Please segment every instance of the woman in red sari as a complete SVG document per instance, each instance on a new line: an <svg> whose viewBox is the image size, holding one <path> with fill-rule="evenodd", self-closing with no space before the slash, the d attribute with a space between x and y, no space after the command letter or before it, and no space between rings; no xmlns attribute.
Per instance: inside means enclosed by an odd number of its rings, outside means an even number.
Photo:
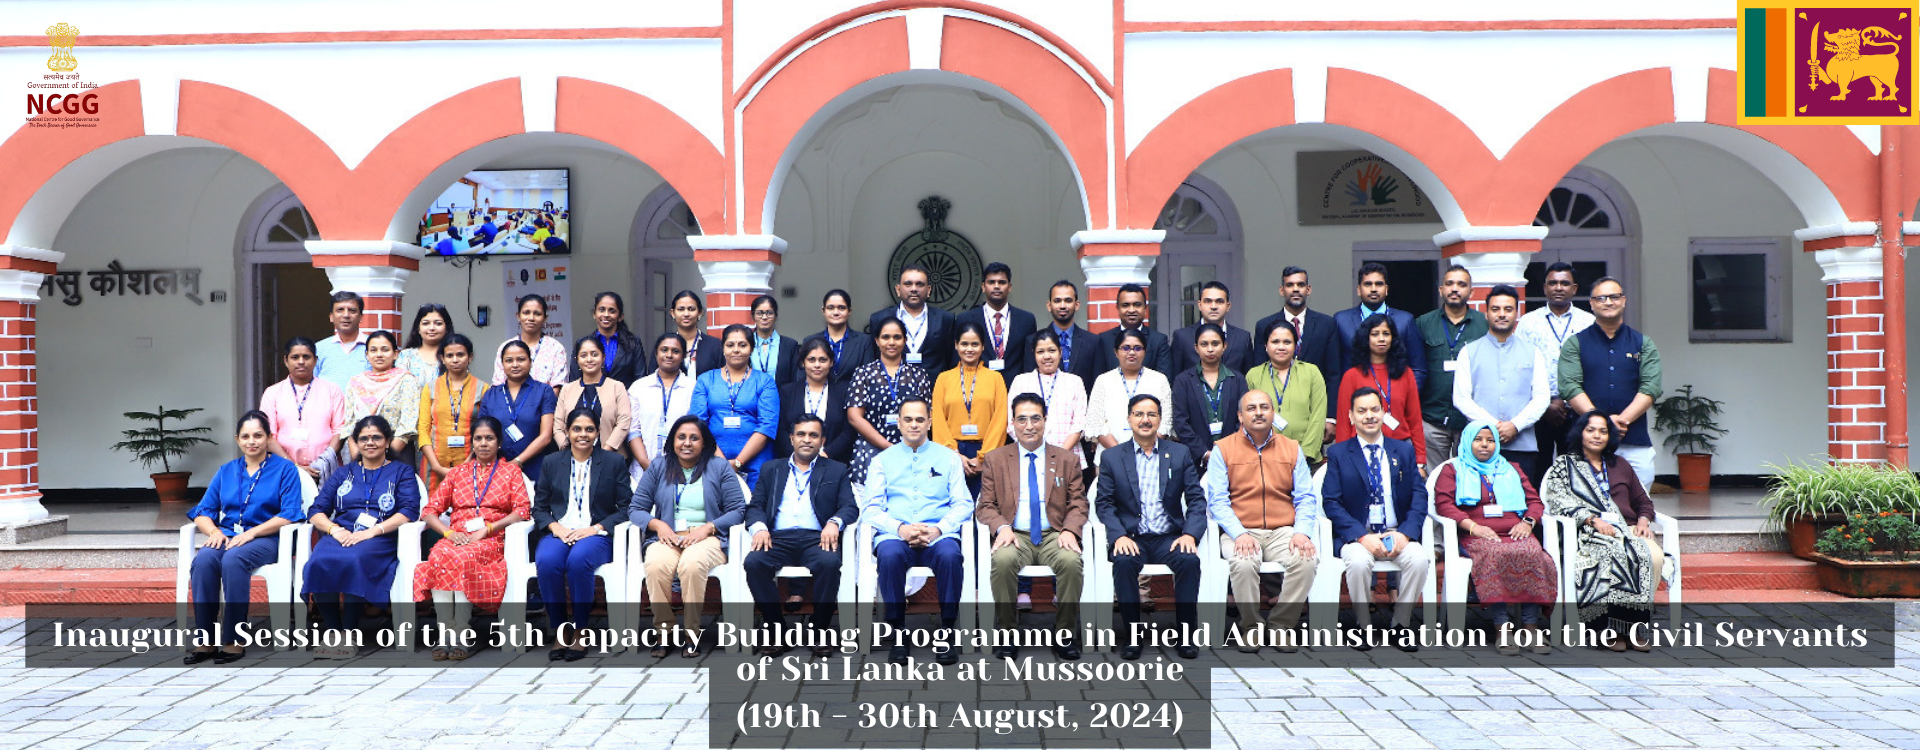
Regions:
<svg viewBox="0 0 1920 750"><path fill-rule="evenodd" d="M466 601L492 613L497 611L503 597L507 571L504 555L504 532L511 524L530 518L530 502L524 477L516 463L500 459L499 450L502 429L498 420L485 415L473 417L468 441L472 458L449 471L420 514L429 528L443 536L414 574L414 599L420 600L432 594L440 624L454 629L470 630L468 607L455 602L454 592L464 594ZM434 660L464 660L473 650L443 646L433 648ZM440 514L451 511L451 524L441 522Z"/></svg>

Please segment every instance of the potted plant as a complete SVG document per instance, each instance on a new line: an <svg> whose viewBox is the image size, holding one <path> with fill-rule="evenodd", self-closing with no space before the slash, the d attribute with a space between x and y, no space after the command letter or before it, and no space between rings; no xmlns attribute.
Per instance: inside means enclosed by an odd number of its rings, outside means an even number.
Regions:
<svg viewBox="0 0 1920 750"><path fill-rule="evenodd" d="M204 409L167 409L162 405L156 412L131 411L123 414L126 418L140 422L151 422L154 426L123 431L124 440L114 444L111 448L133 453L136 459L150 469L158 462L163 472L150 474L161 502L183 502L191 472L174 472L170 466L170 458L185 457L196 444L216 445L214 441L200 436L210 432L211 428L203 426L179 429L166 428L167 420L181 421Z"/></svg>
<svg viewBox="0 0 1920 750"><path fill-rule="evenodd" d="M1847 518L1860 514L1877 516L1881 513L1912 514L1920 511L1920 479L1900 468L1875 464L1834 464L1821 459L1782 465L1769 464L1770 476L1767 496L1760 502L1768 513L1768 528L1786 534L1789 550L1796 556L1813 561L1816 540L1826 529L1840 525Z"/></svg>
<svg viewBox="0 0 1920 750"><path fill-rule="evenodd" d="M1920 528L1909 514L1887 511L1876 513L1857 513L1843 517L1841 525L1827 529L1818 538L1813 559L1821 564L1816 572L1823 588L1843 595L1857 597L1920 597L1920 563L1910 559L1909 555L1920 548Z"/></svg>
<svg viewBox="0 0 1920 750"><path fill-rule="evenodd" d="M1682 491L1702 491L1709 488L1711 474L1711 459L1716 447L1714 441L1726 432L1717 425L1716 419L1721 413L1723 402L1694 394L1692 384L1682 385L1673 395L1654 404L1655 429L1665 433L1664 445L1675 454L1678 464Z"/></svg>

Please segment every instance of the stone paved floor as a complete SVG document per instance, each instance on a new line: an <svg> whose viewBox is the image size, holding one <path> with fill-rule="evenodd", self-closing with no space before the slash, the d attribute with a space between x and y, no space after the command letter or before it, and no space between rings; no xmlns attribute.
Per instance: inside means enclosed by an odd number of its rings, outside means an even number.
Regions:
<svg viewBox="0 0 1920 750"><path fill-rule="evenodd" d="M20 620L0 620L0 750L21 747L220 748L368 747L503 750L520 747L615 746L626 748L706 747L706 674L694 669L395 668L111 669L24 669ZM1873 670L1534 668L1425 669L1401 672L1379 669L1243 669L1215 671L1213 748L1472 748L1771 747L1920 748L1920 623L1920 605L1901 609L1900 667Z"/></svg>

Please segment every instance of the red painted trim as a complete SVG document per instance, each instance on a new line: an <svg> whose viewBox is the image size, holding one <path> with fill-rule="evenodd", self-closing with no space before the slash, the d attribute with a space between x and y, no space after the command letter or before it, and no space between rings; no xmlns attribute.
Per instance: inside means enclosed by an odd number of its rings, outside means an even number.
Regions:
<svg viewBox="0 0 1920 750"><path fill-rule="evenodd" d="M0 144L0 164L8 165L6 179L0 179L0 238L4 238L26 204L61 170L87 154L115 142L145 135L139 81L121 81L102 86L90 92L98 96L100 125L90 128L36 128L29 124L16 131Z"/></svg>
<svg viewBox="0 0 1920 750"><path fill-rule="evenodd" d="M1129 215L1130 197L1130 174L1127 168L1125 114L1125 96L1114 96L1112 100L1112 120L1113 124L1112 163L1120 166L1114 171L1116 196L1115 209L1118 215L1116 219ZM1125 22L1125 0L1112 0L1112 65L1114 86L1115 90L1124 91L1125 79L1125 39L1123 29Z"/></svg>
<svg viewBox="0 0 1920 750"><path fill-rule="evenodd" d="M9 270L19 270L45 274L52 274L58 271L57 264L51 262L10 256L0 256L0 269Z"/></svg>
<svg viewBox="0 0 1920 750"><path fill-rule="evenodd" d="M1191 173L1209 158L1231 144L1256 133L1294 123L1292 69L1258 72L1213 88L1183 105L1148 133L1126 160L1128 202L1120 226L1140 229L1151 228L1166 200Z"/></svg>
<svg viewBox="0 0 1920 750"><path fill-rule="evenodd" d="M783 255L766 250L742 249L738 250L698 250L693 253L694 261L699 262L730 261L769 261L779 264Z"/></svg>
<svg viewBox="0 0 1920 750"><path fill-rule="evenodd" d="M318 268L343 267L390 267L418 271L420 263L418 260L402 256L379 254L351 254L347 255L313 255L313 265Z"/></svg>
<svg viewBox="0 0 1920 750"><path fill-rule="evenodd" d="M1101 256L1157 256L1161 254L1161 243L1089 243L1081 246L1078 252L1078 257Z"/></svg>
<svg viewBox="0 0 1920 750"><path fill-rule="evenodd" d="M1441 184L1421 186L1429 193L1444 188L1467 215L1468 222L1481 225L1494 225L1469 213L1478 187L1492 178L1499 162L1468 125L1438 103L1389 79L1347 69L1329 68L1327 74L1325 122L1364 131L1398 146L1433 172ZM1528 210L1528 224L1539 205L1536 200Z"/></svg>
<svg viewBox="0 0 1920 750"><path fill-rule="evenodd" d="M734 45L733 0L721 0L722 19L721 40L722 47L720 88L721 100L726 104L722 113L723 129L722 150L723 160L723 173L721 177L721 220L714 231L724 233L733 231L740 207L734 205L739 155L736 148L736 115L738 111L738 99L734 96L732 86Z"/></svg>
<svg viewBox="0 0 1920 750"><path fill-rule="evenodd" d="M1870 247L1878 244L1873 235L1853 235L1827 238L1819 240L1813 240L1802 243L1804 251L1810 252L1835 249L1846 247Z"/></svg>
<svg viewBox="0 0 1920 750"><path fill-rule="evenodd" d="M1541 250L1541 240L1513 239L1509 240L1479 240L1458 242L1442 247L1442 255L1447 258L1468 254L1507 252L1512 253L1532 253Z"/></svg>
<svg viewBox="0 0 1920 750"><path fill-rule="evenodd" d="M1557 105L1516 142L1485 181L1473 185L1454 195L1475 224L1494 226L1530 225L1542 202L1562 178L1594 151L1630 132L1674 121L1672 74L1662 67L1626 73L1588 86Z"/></svg>
<svg viewBox="0 0 1920 750"><path fill-rule="evenodd" d="M701 226L716 234L723 231L726 199L724 157L705 136L671 110L647 97L621 87L578 78L562 77L557 82L555 130L596 140L621 149L660 174L685 199Z"/></svg>
<svg viewBox="0 0 1920 750"><path fill-rule="evenodd" d="M366 43L443 41L567 40L718 38L721 27L629 27L625 28L398 30L361 31L327 31L134 35L82 35L75 40L75 47L117 47L339 43ZM47 47L46 35L0 36L0 47Z"/></svg>
<svg viewBox="0 0 1920 750"><path fill-rule="evenodd" d="M1185 22L1129 22L1120 24L1125 33L1185 32L1306 32L1329 31L1396 31L1451 32L1526 30L1654 30L1736 28L1736 19L1728 18L1683 19L1547 20L1445 21L1211 21Z"/></svg>
<svg viewBox="0 0 1920 750"><path fill-rule="evenodd" d="M1093 78L1097 86L1110 97L1114 95L1114 86L1081 53L1051 31L1023 17L992 6L968 0L885 0L849 10L826 18L787 42L760 64L735 92L735 100L743 99L748 91L798 48L832 30L864 16L895 10L918 8L948 8L968 11L995 18L1032 33L1063 52Z"/></svg>

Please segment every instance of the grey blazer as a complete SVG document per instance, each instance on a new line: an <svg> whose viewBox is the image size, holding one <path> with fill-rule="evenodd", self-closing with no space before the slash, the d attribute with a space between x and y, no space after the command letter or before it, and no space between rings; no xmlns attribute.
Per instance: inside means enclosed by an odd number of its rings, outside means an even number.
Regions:
<svg viewBox="0 0 1920 750"><path fill-rule="evenodd" d="M644 545L657 541L657 534L646 529L655 518L670 521L675 518L678 486L668 472L680 472L678 460L664 455L660 460L655 460L641 477L631 500L627 519L642 529ZM704 468L698 480L702 483L706 518L717 527L717 536L725 548L731 527L743 522L747 503L739 480L726 459L716 453Z"/></svg>

